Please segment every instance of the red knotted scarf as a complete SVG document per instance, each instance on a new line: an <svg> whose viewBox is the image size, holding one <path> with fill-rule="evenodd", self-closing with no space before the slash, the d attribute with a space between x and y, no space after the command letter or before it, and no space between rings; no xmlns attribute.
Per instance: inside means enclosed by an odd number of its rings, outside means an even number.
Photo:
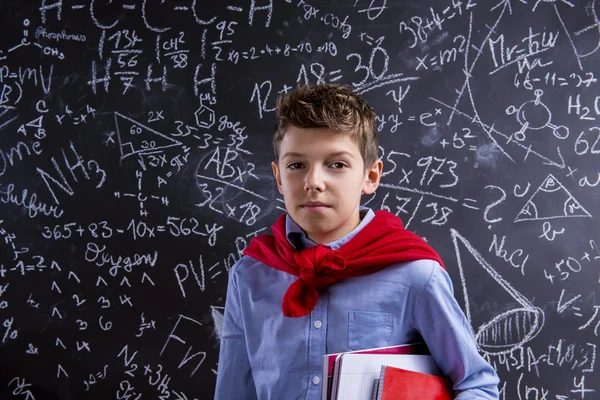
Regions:
<svg viewBox="0 0 600 400"><path fill-rule="evenodd" d="M325 287L344 279L370 274L385 268L394 263L425 259L435 260L443 267L440 257L425 241L415 234L405 229L400 219L389 212L381 210L375 213L375 217L356 235L338 250L332 250L320 244L316 246L298 251L286 239L285 214L281 215L272 227L273 235L262 235L253 239L243 253L271 267L299 277L287 290L283 298L282 305L284 315L288 317L303 317L313 310L318 300L318 288Z"/></svg>

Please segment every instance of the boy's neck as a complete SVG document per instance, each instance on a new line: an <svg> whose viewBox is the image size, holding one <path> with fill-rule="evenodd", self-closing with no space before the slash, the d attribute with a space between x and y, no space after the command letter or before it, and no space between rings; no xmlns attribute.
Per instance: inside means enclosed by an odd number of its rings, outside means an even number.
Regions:
<svg viewBox="0 0 600 400"><path fill-rule="evenodd" d="M362 220L362 217L359 209L356 214L352 218L355 220L350 225L346 226L344 230L337 232L333 231L326 234L317 236L311 234L300 227L308 239L309 239L316 244L326 245L337 241L343 238L349 234L357 228L360 224Z"/></svg>

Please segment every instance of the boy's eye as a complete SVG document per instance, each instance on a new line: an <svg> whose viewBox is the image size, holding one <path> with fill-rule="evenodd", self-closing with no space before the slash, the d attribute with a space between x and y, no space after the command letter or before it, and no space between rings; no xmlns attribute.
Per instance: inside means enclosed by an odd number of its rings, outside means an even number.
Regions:
<svg viewBox="0 0 600 400"><path fill-rule="evenodd" d="M333 162L330 166L336 169L341 169L347 166L342 162Z"/></svg>
<svg viewBox="0 0 600 400"><path fill-rule="evenodd" d="M291 169L298 169L302 167L302 164L298 162L294 162L296 163L292 163L288 164L288 168Z"/></svg>

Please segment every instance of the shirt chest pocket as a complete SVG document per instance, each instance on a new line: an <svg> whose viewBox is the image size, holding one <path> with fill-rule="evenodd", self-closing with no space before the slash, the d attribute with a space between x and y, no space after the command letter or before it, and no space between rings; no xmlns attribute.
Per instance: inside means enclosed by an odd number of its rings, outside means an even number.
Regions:
<svg viewBox="0 0 600 400"><path fill-rule="evenodd" d="M383 347L388 346L393 327L393 317L392 313L371 312L361 311L353 311L348 314L348 327L349 347L353 350L360 350L370 348Z"/></svg>

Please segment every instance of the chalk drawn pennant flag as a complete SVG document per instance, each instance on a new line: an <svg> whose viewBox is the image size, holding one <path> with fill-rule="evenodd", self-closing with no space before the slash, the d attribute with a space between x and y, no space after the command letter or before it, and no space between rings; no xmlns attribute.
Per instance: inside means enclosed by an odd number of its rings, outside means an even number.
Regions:
<svg viewBox="0 0 600 400"><path fill-rule="evenodd" d="M545 314L543 310L535 305L500 275L471 243L456 230L452 229L450 231L457 259L464 299L465 314L474 331L477 344L481 351L488 354L507 354L529 342L538 335L544 326ZM518 306L507 309L489 319L480 318L479 312L474 316L471 312L472 302L477 305L476 299L470 298L468 291L469 286L476 287L491 279L503 289L502 296L495 296L494 299L501 299L507 305L517 302ZM466 270L468 268L469 281L465 280ZM488 299L487 292L484 298Z"/></svg>
<svg viewBox="0 0 600 400"><path fill-rule="evenodd" d="M542 220L577 217L592 217L589 213L553 175L549 174L544 181L531 196L518 214L514 222L518 222L532 220Z"/></svg>
<svg viewBox="0 0 600 400"><path fill-rule="evenodd" d="M168 148L182 145L181 142L155 130L135 120L115 111L115 122L121 155L121 160L133 155L138 155L159 153Z"/></svg>

